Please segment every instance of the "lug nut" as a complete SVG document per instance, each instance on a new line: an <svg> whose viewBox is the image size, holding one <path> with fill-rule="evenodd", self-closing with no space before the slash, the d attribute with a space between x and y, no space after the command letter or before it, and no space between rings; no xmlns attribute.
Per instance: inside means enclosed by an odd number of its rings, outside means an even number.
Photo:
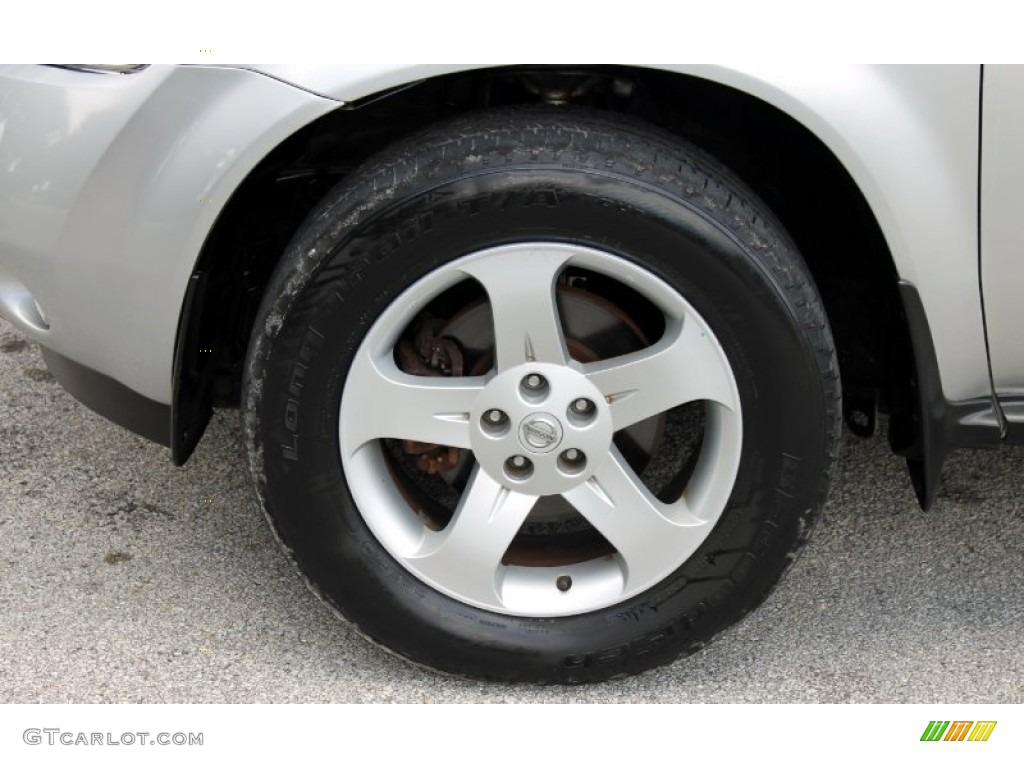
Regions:
<svg viewBox="0 0 1024 768"><path fill-rule="evenodd" d="M572 584L572 578L568 575L560 575L556 580L556 586L559 591L566 592L571 588Z"/></svg>
<svg viewBox="0 0 1024 768"><path fill-rule="evenodd" d="M520 390L521 394L527 401L535 404L541 402L546 399L549 391L549 383L543 375L536 373L532 373L523 377L520 383Z"/></svg>
<svg viewBox="0 0 1024 768"><path fill-rule="evenodd" d="M561 453L558 458L557 463L560 470L569 475L576 475L583 471L586 465L586 457L583 451L573 448L569 448Z"/></svg>
<svg viewBox="0 0 1024 768"><path fill-rule="evenodd" d="M522 481L530 477L533 471L533 464L527 457L520 455L514 455L507 459L504 467L505 473L510 479Z"/></svg>
<svg viewBox="0 0 1024 768"><path fill-rule="evenodd" d="M593 421L597 414L595 403L588 398L576 398L569 406L567 415L570 421L580 426L582 426Z"/></svg>
<svg viewBox="0 0 1024 768"><path fill-rule="evenodd" d="M491 436L496 438L505 434L509 428L509 418L501 409L489 409L484 412L480 418L482 431Z"/></svg>

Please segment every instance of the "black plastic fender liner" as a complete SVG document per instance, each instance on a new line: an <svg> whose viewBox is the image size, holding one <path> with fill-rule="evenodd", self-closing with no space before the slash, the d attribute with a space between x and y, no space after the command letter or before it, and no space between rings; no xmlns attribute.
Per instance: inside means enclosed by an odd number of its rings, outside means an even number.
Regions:
<svg viewBox="0 0 1024 768"><path fill-rule="evenodd" d="M942 467L946 458L954 449L970 447L992 447L1001 444L1004 435L997 403L993 395L953 402L945 398L932 336L923 304L916 286L901 279L899 288L911 341L915 371L909 384L911 396L916 399L916 408L909 414L911 435L909 441L896 429L890 431L890 443L894 452L904 457L920 506L927 511L934 502L940 483Z"/></svg>

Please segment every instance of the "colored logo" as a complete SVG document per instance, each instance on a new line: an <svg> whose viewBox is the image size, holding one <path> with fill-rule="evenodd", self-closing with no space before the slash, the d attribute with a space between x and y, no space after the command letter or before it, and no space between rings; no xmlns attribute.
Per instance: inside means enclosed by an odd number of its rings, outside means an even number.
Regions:
<svg viewBox="0 0 1024 768"><path fill-rule="evenodd" d="M995 728L997 721L930 721L920 740L925 741L987 741Z"/></svg>

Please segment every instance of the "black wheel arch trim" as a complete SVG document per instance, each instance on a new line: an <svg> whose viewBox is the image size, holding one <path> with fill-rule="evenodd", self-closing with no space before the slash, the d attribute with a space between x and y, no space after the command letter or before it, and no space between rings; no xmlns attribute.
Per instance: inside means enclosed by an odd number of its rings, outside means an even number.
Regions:
<svg viewBox="0 0 1024 768"><path fill-rule="evenodd" d="M185 294L175 347L172 375L173 387L169 442L173 463L177 466L182 466L193 452L213 413L211 392L214 374L214 366L200 363L199 317L194 308L202 306L207 283L206 274L200 270L191 275Z"/></svg>

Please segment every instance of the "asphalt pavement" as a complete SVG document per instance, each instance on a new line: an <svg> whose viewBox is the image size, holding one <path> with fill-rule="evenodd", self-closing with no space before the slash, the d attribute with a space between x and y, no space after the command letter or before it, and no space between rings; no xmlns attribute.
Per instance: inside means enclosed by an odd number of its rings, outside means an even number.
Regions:
<svg viewBox="0 0 1024 768"><path fill-rule="evenodd" d="M825 517L803 554L764 606L699 653L666 667L613 683L574 688L495 685L448 678L408 665L376 648L337 620L312 596L280 552L255 507L241 455L236 411L218 413L188 466L175 469L166 450L99 418L64 392L47 371L36 346L0 320L0 658L0 701L5 702L906 702L1021 703L1024 697L1024 448L958 453L947 463L938 503L927 513L918 508L901 461L889 453L883 437L863 441L847 435Z"/></svg>

